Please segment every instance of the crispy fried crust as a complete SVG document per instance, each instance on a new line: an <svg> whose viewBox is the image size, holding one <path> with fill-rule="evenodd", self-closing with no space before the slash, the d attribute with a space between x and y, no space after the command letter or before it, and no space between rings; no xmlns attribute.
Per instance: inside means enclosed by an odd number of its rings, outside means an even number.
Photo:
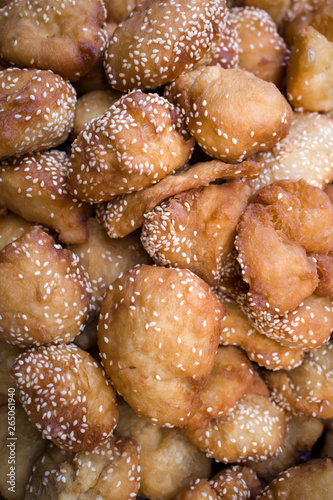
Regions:
<svg viewBox="0 0 333 500"><path fill-rule="evenodd" d="M102 115L88 123L86 128L82 131L72 145L72 152L69 160L68 173L69 190L76 196L84 201L97 202L107 201L116 195L140 190L158 181L174 170L181 168L191 156L194 140L185 131L183 122L177 109L165 99L155 94L144 94L138 90L121 98Z"/></svg>
<svg viewBox="0 0 333 500"><path fill-rule="evenodd" d="M79 264L77 256L71 251L62 249L59 245L54 245L54 239L37 226L34 226L14 242L4 248L0 253L0 282L1 286L0 303L0 339L21 347L62 342L69 342L75 338L82 329L88 313L90 296L90 287L83 267Z"/></svg>
<svg viewBox="0 0 333 500"><path fill-rule="evenodd" d="M190 271L144 265L133 268L115 281L105 295L100 315L98 329L98 343L105 369L116 389L133 408L142 416L159 425L182 426L198 408L200 404L199 393L207 383L213 365L220 334L220 326L224 313L223 307L216 296L205 282Z"/></svg>
<svg viewBox="0 0 333 500"><path fill-rule="evenodd" d="M11 376L10 373L11 368L14 363L16 358L23 350L5 342L0 341L0 405L8 403L8 395L14 392L13 397L17 398L16 390L12 391L12 389L15 385ZM8 388L10 390L8 393Z"/></svg>
<svg viewBox="0 0 333 500"><path fill-rule="evenodd" d="M118 422L118 409L114 390L110 385L101 367L89 354L73 344L45 346L31 349L19 355L11 370L12 375L18 387L20 400L28 415L30 421L42 432L43 436L51 440L61 448L68 451L91 451L98 446L104 443Z"/></svg>
<svg viewBox="0 0 333 500"><path fill-rule="evenodd" d="M11 243L22 235L25 231L29 229L33 224L29 222L17 215L11 212L5 212L7 213L0 217L0 249L4 248L6 245Z"/></svg>
<svg viewBox="0 0 333 500"><path fill-rule="evenodd" d="M9 209L29 221L41 224L58 232L60 240L66 244L75 243L84 243L88 238L88 230L86 221L92 210L91 206L78 200L68 193L66 182L67 169L66 167L68 159L65 152L56 150L40 153L28 154L18 158L12 158L0 164L0 201Z"/></svg>
<svg viewBox="0 0 333 500"><path fill-rule="evenodd" d="M2 28L0 35L0 56L7 62L18 67L31 67L45 70L49 69L67 79L74 81L91 69L99 58L106 44L106 34L104 30L106 15L104 4L99 0L74 0L63 0L61 3L55 0L15 0L0 11L0 23Z"/></svg>
<svg viewBox="0 0 333 500"><path fill-rule="evenodd" d="M7 124L0 131L0 159L15 155L33 152L57 146L65 141L73 125L76 96L74 88L58 75L53 74L52 72L32 69L24 69L11 68L0 71L0 114L2 122Z"/></svg>
<svg viewBox="0 0 333 500"><path fill-rule="evenodd" d="M291 0L244 0L242 3L246 6L250 6L267 11L278 25L287 12L288 7L290 6Z"/></svg>

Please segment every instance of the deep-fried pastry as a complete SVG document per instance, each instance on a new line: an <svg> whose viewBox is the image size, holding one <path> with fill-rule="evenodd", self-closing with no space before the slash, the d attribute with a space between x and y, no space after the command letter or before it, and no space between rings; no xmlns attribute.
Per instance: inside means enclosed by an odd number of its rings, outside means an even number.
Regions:
<svg viewBox="0 0 333 500"><path fill-rule="evenodd" d="M0 217L0 249L4 248L7 244L11 243L18 238L27 230L34 224L30 223L21 217L11 212L5 212L7 213Z"/></svg>
<svg viewBox="0 0 333 500"><path fill-rule="evenodd" d="M289 7L292 0L243 0L243 4L246 6L252 6L267 11L278 25L285 15Z"/></svg>
<svg viewBox="0 0 333 500"><path fill-rule="evenodd" d="M6 342L0 341L0 405L8 403L8 395L11 394L14 398L18 398L15 389L15 385L12 378L10 373L12 365L14 364L16 358L23 350ZM7 392L9 388L10 392ZM14 391L11 390L14 388Z"/></svg>
<svg viewBox="0 0 333 500"><path fill-rule="evenodd" d="M98 343L104 367L115 388L139 415L159 425L174 426L183 426L200 405L200 392L207 383L212 369L219 340L221 323L224 313L222 305L206 283L190 271L143 265L134 268L116 280L105 294L99 319L98 332Z"/></svg>
<svg viewBox="0 0 333 500"><path fill-rule="evenodd" d="M118 422L119 413L114 390L109 383L104 372L99 364L89 354L73 344L44 346L30 349L19 355L14 364L11 371L19 391L19 398L28 415L29 419L42 433L44 437L50 439L61 448L68 451L90 451L104 443Z"/></svg>

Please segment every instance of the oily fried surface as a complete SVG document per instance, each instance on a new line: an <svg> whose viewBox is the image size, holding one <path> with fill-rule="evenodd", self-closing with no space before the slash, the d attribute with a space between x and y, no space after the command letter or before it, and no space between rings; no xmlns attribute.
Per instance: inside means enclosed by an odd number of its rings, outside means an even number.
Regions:
<svg viewBox="0 0 333 500"><path fill-rule="evenodd" d="M174 170L181 168L187 161L191 155L194 141L184 130L184 124L177 109L165 99L155 94L145 94L140 91L136 91L121 98L102 115L90 122L74 141L68 167L68 178L69 190L81 200L93 202L107 201L116 195L140 190L158 181Z"/></svg>
<svg viewBox="0 0 333 500"><path fill-rule="evenodd" d="M311 450L322 434L324 427L323 423L320 419L308 416L304 416L300 415L291 417L288 429L284 441L281 453L273 457L261 462L248 462L248 466L252 468L258 475L262 479L267 483L271 482L279 474L285 470L301 461L303 456Z"/></svg>
<svg viewBox="0 0 333 500"><path fill-rule="evenodd" d="M4 248L0 253L0 315L1 339L21 347L45 344L53 342L71 342L82 329L88 313L90 296L90 287L83 267L79 264L77 256L71 251L62 249L59 245L54 245L54 239L37 226L34 226L14 242Z"/></svg>
<svg viewBox="0 0 333 500"><path fill-rule="evenodd" d="M333 417L333 346L332 342L328 342L317 350L306 354L303 363L298 367L290 371L272 372L265 372L264 376L272 392L272 396L276 402L296 415L302 413L309 416L314 416L328 419Z"/></svg>
<svg viewBox="0 0 333 500"><path fill-rule="evenodd" d="M9 405L6 398L6 404L0 407L0 459L1 463L0 476L0 492L7 500L23 500L25 497L25 488L36 460L44 451L46 443L41 434L29 420L21 405L17 401L13 404L11 399L8 399Z"/></svg>
<svg viewBox="0 0 333 500"><path fill-rule="evenodd" d="M246 6L252 6L257 8L262 9L269 13L276 23L278 25L287 12L287 10L290 5L291 0L244 0L243 3Z"/></svg>
<svg viewBox="0 0 333 500"><path fill-rule="evenodd" d="M92 68L104 49L106 41L106 34L104 30L106 13L103 3L99 0L91 0L87 2L80 0L73 1L63 0L61 3L55 0L14 0L0 11L0 23L2 27L0 37L0 55L4 60L17 67L31 67L53 71L65 78L74 81L87 72Z"/></svg>
<svg viewBox="0 0 333 500"><path fill-rule="evenodd" d="M57 500L61 498L67 498L91 500L122 500L136 497L139 487L140 475L139 458L140 452L136 442L132 439L111 437L103 444L91 451L84 451L73 453L61 450L52 444L49 445L43 455L36 461L33 472L28 484L25 499L30 500L37 498L52 500Z"/></svg>
<svg viewBox="0 0 333 500"><path fill-rule="evenodd" d="M107 22L113 22L118 24L127 18L131 11L138 5L142 3L142 0L103 0L107 11Z"/></svg>
<svg viewBox="0 0 333 500"><path fill-rule="evenodd" d="M68 193L66 181L67 170L66 166L68 159L64 151L52 150L41 153L27 154L19 158L12 158L0 164L0 201L9 209L29 221L41 224L58 232L60 240L67 244L74 243L82 243L88 239L88 230L86 221L91 211L91 206L80 201Z"/></svg>
<svg viewBox="0 0 333 500"><path fill-rule="evenodd" d="M28 415L30 421L42 432L43 436L51 440L61 448L68 451L90 451L106 441L118 421L118 410L114 391L108 382L104 372L99 364L89 354L73 344L68 345L44 346L27 350L18 357L12 368L12 375L18 387L20 400Z"/></svg>
<svg viewBox="0 0 333 500"><path fill-rule="evenodd" d="M12 391L12 389L15 385L10 373L12 365L14 364L16 358L23 350L5 342L0 341L0 405L7 403L8 399L8 388L11 392L14 392L14 397L17 397L15 389Z"/></svg>
<svg viewBox="0 0 333 500"><path fill-rule="evenodd" d="M286 100L274 84L267 82L244 70L235 68L225 69L218 66L209 66L202 69L187 73L178 77L173 85L172 93L165 94L182 109L189 130L204 151L211 156L230 163L240 161L260 151L265 151L271 148L288 133L290 127L292 115L291 108Z"/></svg>
<svg viewBox="0 0 333 500"><path fill-rule="evenodd" d="M212 286L216 285L220 276L221 268L225 259L233 248L237 222L241 214L245 210L249 198L252 192L247 183L235 180L225 184L209 186L185 191L163 202L146 215L142 230L141 239L144 247L157 264L166 266L185 268L189 269L199 276Z"/></svg>
<svg viewBox="0 0 333 500"><path fill-rule="evenodd" d="M224 313L222 305L206 283L190 271L144 265L133 268L115 281L106 293L100 315L98 329L98 343L104 367L115 388L140 415L160 425L175 425L182 426L200 405L199 393L206 384L213 365L220 334L220 326Z"/></svg>
<svg viewBox="0 0 333 500"><path fill-rule="evenodd" d="M282 449L284 437L286 432L289 418L287 414L266 396L252 393L245 396L239 400L231 411L218 419L213 419L203 428L198 428L194 430L186 428L183 431L188 438L201 449L217 460L226 463L244 461L248 459L253 460L264 460L275 455Z"/></svg>
<svg viewBox="0 0 333 500"><path fill-rule="evenodd" d="M297 500L301 498L316 500L325 500L331 496L331 492L333 475L333 465L331 459L313 459L299 466L293 467L282 473L268 485L262 494L258 496L256 500Z"/></svg>
<svg viewBox="0 0 333 500"><path fill-rule="evenodd" d="M248 394L256 393L265 396L269 395L268 388L260 376L241 349L233 346L220 346L217 351L215 358L214 365L207 384L200 394L202 404L195 414L187 421L186 428L206 427L210 420L220 418L233 409L239 399Z"/></svg>
<svg viewBox="0 0 333 500"><path fill-rule="evenodd" d="M316 254L311 254L311 256L314 260L316 264L319 281L318 285L315 291L316 295L326 297L333 296L333 254L329 253L328 255Z"/></svg>
<svg viewBox="0 0 333 500"><path fill-rule="evenodd" d="M224 28L225 0L192 0L188 2L181 0L174 0L167 2L163 0L149 0L138 6L125 21L118 26L111 38L105 53L105 70L111 86L119 90L127 91L135 88L146 89L152 89L171 81L184 72L192 69L195 63L203 57L209 48L215 33Z"/></svg>
<svg viewBox="0 0 333 500"><path fill-rule="evenodd" d="M151 263L151 260L143 248L139 236L137 232L120 239L111 239L107 234L105 230L93 217L88 220L89 239L86 243L79 245L71 245L69 248L80 257L80 262L88 274L92 290L91 301L91 308L97 313L100 309L102 300L108 287L120 274L125 272L138 264Z"/></svg>
<svg viewBox="0 0 333 500"><path fill-rule="evenodd" d="M1 121L7 125L0 130L0 159L12 156L41 150L57 146L65 141L73 125L76 94L72 86L59 76L49 71L30 69L9 68L0 72L0 110Z"/></svg>
<svg viewBox="0 0 333 500"><path fill-rule="evenodd" d="M169 197L190 189L206 186L218 179L225 178L237 178L239 177L250 178L257 176L261 168L260 164L250 161L245 161L238 165L229 164L216 160L198 163L189 168L177 172L162 179L159 183L152 185L141 191L131 193L127 195L117 196L108 202L97 206L96 213L96 217L105 227L109 236L113 238L122 237L128 234L141 226L144 222L144 215L150 211L162 201Z"/></svg>
<svg viewBox="0 0 333 500"><path fill-rule="evenodd" d="M140 493L146 497L164 500L172 499L180 490L190 484L192 480L198 477L209 478L211 473L211 460L193 444L176 428L171 429L160 427L140 417L126 403L120 402L120 418L115 432L117 436L133 437L140 446L140 462L141 472Z"/></svg>
<svg viewBox="0 0 333 500"><path fill-rule="evenodd" d="M0 249L4 248L7 244L11 243L23 234L27 230L33 225L24 219L17 215L11 212L7 212L7 213L0 217Z"/></svg>

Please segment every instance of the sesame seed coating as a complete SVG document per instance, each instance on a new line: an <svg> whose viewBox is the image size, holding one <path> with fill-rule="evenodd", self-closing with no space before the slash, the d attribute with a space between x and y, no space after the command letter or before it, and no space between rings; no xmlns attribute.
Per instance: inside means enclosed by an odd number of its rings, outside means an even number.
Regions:
<svg viewBox="0 0 333 500"><path fill-rule="evenodd" d="M14 66L21 67L31 67L46 70L51 70L65 78L74 81L91 69L97 61L105 47L107 38L104 30L106 15L105 5L99 0L48 0L13 0L0 11L1 32L0 37L0 55L7 62Z"/></svg>
<svg viewBox="0 0 333 500"><path fill-rule="evenodd" d="M42 433L44 437L51 440L61 448L68 451L90 451L104 443L115 427L119 417L114 390L108 382L104 372L99 364L89 354L73 344L66 345L53 345L30 349L19 355L11 370L14 379L18 387L20 400L30 419Z"/></svg>
<svg viewBox="0 0 333 500"><path fill-rule="evenodd" d="M283 18L286 14L289 9L297 3L299 3L298 0L294 0L291 4L290 0L280 0L273 2L270 0L245 0L241 3L246 6L250 6L255 7L259 9L262 9L269 13L276 23L278 25Z"/></svg>
<svg viewBox="0 0 333 500"><path fill-rule="evenodd" d="M0 339L21 347L45 344L72 341L82 329L89 310L90 286L85 272L74 253L55 244L53 238L36 226L23 233L21 237L1 250L0 255Z"/></svg>
<svg viewBox="0 0 333 500"><path fill-rule="evenodd" d="M0 129L0 159L6 158L10 156L28 153L57 146L65 141L73 125L76 96L74 88L60 76L49 71L29 69L8 68L0 72L0 120L7 125Z"/></svg>

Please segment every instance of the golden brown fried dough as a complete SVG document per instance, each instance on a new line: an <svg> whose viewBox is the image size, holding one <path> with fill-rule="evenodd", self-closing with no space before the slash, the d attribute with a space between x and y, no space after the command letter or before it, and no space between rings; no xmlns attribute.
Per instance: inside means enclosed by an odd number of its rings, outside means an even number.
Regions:
<svg viewBox="0 0 333 500"><path fill-rule="evenodd" d="M186 170L184 169L166 177L158 183L140 191L126 195L117 196L108 202L97 206L96 213L97 220L106 228L108 235L112 238L116 238L125 236L141 226L144 222L144 215L150 211L163 200L169 197L190 189L206 186L220 178L228 178L232 179L241 177L250 178L257 176L261 168L261 164L250 161L245 161L236 166L221 162L217 160L206 162L198 163Z"/></svg>
<svg viewBox="0 0 333 500"><path fill-rule="evenodd" d="M139 415L159 425L183 426L200 405L200 392L207 383L213 365L220 334L220 326L224 313L222 305L206 283L190 271L143 265L133 268L115 281L106 293L102 306L98 328L98 343L104 367L115 388Z"/></svg>
<svg viewBox="0 0 333 500"><path fill-rule="evenodd" d="M331 495L332 491L333 469L333 462L328 459L313 459L299 466L293 467L282 473L275 479L271 482L261 495L257 496L256 500L300 500L301 498L315 500L327 500Z"/></svg>
<svg viewBox="0 0 333 500"><path fill-rule="evenodd" d="M301 413L309 416L313 416L326 419L333 418L333 346L332 342L328 342L316 351L307 353L302 364L298 367L290 371L270 372L265 372L264 376L272 392L272 398L282 406L297 415Z"/></svg>
<svg viewBox="0 0 333 500"><path fill-rule="evenodd" d="M0 249L4 248L6 245L11 243L22 235L25 231L29 229L33 224L29 222L17 215L8 211L6 214L0 217Z"/></svg>
<svg viewBox="0 0 333 500"><path fill-rule="evenodd" d="M182 431L191 441L213 458L224 463L237 462L248 460L264 460L273 456L282 450L284 438L287 428L289 418L287 414L267 397L260 394L251 393L241 398L230 412L217 419L213 419L203 428L192 429L186 428Z"/></svg>
<svg viewBox="0 0 333 500"><path fill-rule="evenodd" d="M104 443L117 424L119 411L116 402L115 393L108 381L102 368L89 354L73 344L44 346L28 350L20 354L12 368L12 375L18 387L20 400L28 415L30 421L42 432L43 436L51 440L61 448L68 451L91 451L98 446Z"/></svg>
<svg viewBox="0 0 333 500"><path fill-rule="evenodd" d="M318 285L315 291L316 295L324 297L328 297L333 295L333 254L331 253L327 255L314 254L310 254L316 264L319 281Z"/></svg>
<svg viewBox="0 0 333 500"><path fill-rule="evenodd" d="M8 396L11 392L14 398L17 397L15 389L15 385L10 373L11 368L14 363L16 358L23 350L5 342L0 341L0 405L8 403Z"/></svg>
<svg viewBox="0 0 333 500"><path fill-rule="evenodd" d="M261 153L256 154L254 158L258 161L263 163L263 167L261 172L258 177L251 182L256 190L277 180L287 179L298 180L303 179L310 184L322 188L333 179L333 157L332 153L333 145L333 119L325 115L317 113L306 113L294 112L293 118L289 134L275 145L271 150Z"/></svg>
<svg viewBox="0 0 333 500"><path fill-rule="evenodd" d="M73 125L76 96L74 88L58 75L53 74L52 72L32 69L24 69L11 68L0 71L0 121L7 124L0 131L0 159L15 155L33 152L57 146L65 141Z"/></svg>
<svg viewBox="0 0 333 500"><path fill-rule="evenodd" d="M239 180L235 180L225 184L209 186L185 191L167 200L154 208L154 210L145 215L145 221L142 229L141 240L145 249L155 262L160 265L190 269L210 285L216 287L224 261L233 248L237 222L241 214L245 209L252 191L248 184Z"/></svg>
<svg viewBox="0 0 333 500"><path fill-rule="evenodd" d="M92 451L73 453L62 451L51 443L42 456L37 460L27 487L25 500L32 500L37 498L51 500L58 500L62 498L93 500L122 500L135 498L138 492L140 479L139 449L135 441L127 438L120 438L110 437L105 443Z"/></svg>
<svg viewBox="0 0 333 500"><path fill-rule="evenodd" d="M179 106L186 119L186 123L190 132L204 151L211 156L230 163L242 160L260 151L266 151L287 135L290 127L292 116L291 108L286 100L274 84L267 82L244 70L235 68L225 69L218 66L209 66L202 69L187 73L177 78L172 86L165 93L166 97Z"/></svg>
<svg viewBox="0 0 333 500"><path fill-rule="evenodd" d="M194 65L203 57L209 48L215 34L222 30L224 25L225 0L192 0L188 2L183 0L174 0L166 2L165 0L149 0L138 6L126 20L118 26L110 40L105 53L105 70L112 87L125 91L136 89L152 89L171 81L181 74L192 69Z"/></svg>
<svg viewBox="0 0 333 500"><path fill-rule="evenodd" d="M133 233L121 239L110 239L105 230L93 217L88 220L89 238L85 244L79 245L73 245L68 248L79 256L80 262L87 272L89 277L92 291L91 300L91 309L95 312L99 312L104 295L110 284L121 274L127 271L138 264L150 264L151 260L143 248L138 233Z"/></svg>
<svg viewBox="0 0 333 500"><path fill-rule="evenodd" d="M107 201L116 195L140 190L158 181L171 172L180 168L185 164L191 155L194 141L185 130L183 122L177 109L165 99L155 94L146 94L136 91L121 98L102 115L91 121L79 135L72 145L72 153L69 160L68 173L69 190L81 200L95 202Z"/></svg>
<svg viewBox="0 0 333 500"><path fill-rule="evenodd" d="M110 90L110 86L109 84L104 70L103 59L104 58L100 57L94 66L87 74L82 76L75 82L73 82L73 85L79 95L81 96L92 91L101 90Z"/></svg>
<svg viewBox="0 0 333 500"><path fill-rule="evenodd" d="M134 438L140 444L140 462L141 472L140 493L148 498L164 500L173 499L175 495L195 478L200 477L210 478L211 470L211 460L185 437L177 428L170 429L157 426L137 415L127 404L122 402L120 406L120 419L115 431L116 435Z"/></svg>
<svg viewBox="0 0 333 500"><path fill-rule="evenodd" d="M327 0L291 0L287 11L281 23L280 29L287 44L291 48L293 44L295 35L311 23L313 19L319 11L329 3Z"/></svg>
<svg viewBox="0 0 333 500"><path fill-rule="evenodd" d="M70 342L79 334L82 329L89 310L90 288L85 271L78 261L78 257L71 251L62 249L59 245L55 245L53 238L38 227L34 226L15 241L0 251L0 339L21 347L62 342Z"/></svg>
<svg viewBox="0 0 333 500"><path fill-rule="evenodd" d="M70 137L73 141L84 128L87 123L93 119L101 115L118 100L122 97L123 94L112 89L107 90L96 90L89 92L78 98L75 110L74 127Z"/></svg>
<svg viewBox="0 0 333 500"><path fill-rule="evenodd" d="M243 4L246 6L250 6L255 7L259 9L262 9L269 13L276 23L277 25L282 20L288 9L292 0L243 0Z"/></svg>
<svg viewBox="0 0 333 500"><path fill-rule="evenodd" d="M126 19L133 9L138 5L142 3L142 0L103 0L107 11L107 22L113 22L118 24Z"/></svg>
<svg viewBox="0 0 333 500"><path fill-rule="evenodd" d="M18 158L12 158L0 164L0 201L9 209L29 221L42 224L58 232L61 241L67 244L74 243L84 243L88 238L88 230L86 222L92 210L90 205L82 202L68 193L66 181L68 159L65 152L56 150L40 153L28 154Z"/></svg>
<svg viewBox="0 0 333 500"><path fill-rule="evenodd" d="M106 15L104 4L99 0L91 0L87 2L83 0L64 0L60 2L53 0L14 0L0 11L0 23L2 27L0 37L0 56L6 61L15 66L22 67L31 67L46 70L51 70L65 78L74 81L91 69L100 56L106 44L106 34L104 30Z"/></svg>
<svg viewBox="0 0 333 500"><path fill-rule="evenodd" d="M3 497L9 500L23 500L25 497L25 489L35 462L45 449L46 443L39 431L36 428L28 419L26 413L19 403L7 398L6 404L0 407L0 460L1 464L0 475L0 492Z"/></svg>
<svg viewBox="0 0 333 500"><path fill-rule="evenodd" d="M267 460L260 462L248 462L248 466L255 470L259 477L267 483L271 482L277 475L292 466L297 464L313 447L320 437L323 431L324 426L321 420L317 418L302 416L292 416L285 438L281 453Z"/></svg>

